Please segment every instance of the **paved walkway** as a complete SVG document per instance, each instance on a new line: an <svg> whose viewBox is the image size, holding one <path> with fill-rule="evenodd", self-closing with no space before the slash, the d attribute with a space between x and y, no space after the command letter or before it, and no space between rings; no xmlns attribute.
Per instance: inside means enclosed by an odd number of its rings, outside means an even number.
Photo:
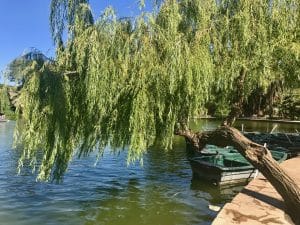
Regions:
<svg viewBox="0 0 300 225"><path fill-rule="evenodd" d="M268 181L260 174L257 178L252 181L233 199L231 203L227 203L220 212L217 217L213 222L212 225L231 225L235 224L248 225L256 225L260 224L273 225L277 225L294 224L289 217L284 211L285 206L281 197ZM286 161L280 165L286 170L289 175L295 179L296 183L300 186L300 156Z"/></svg>

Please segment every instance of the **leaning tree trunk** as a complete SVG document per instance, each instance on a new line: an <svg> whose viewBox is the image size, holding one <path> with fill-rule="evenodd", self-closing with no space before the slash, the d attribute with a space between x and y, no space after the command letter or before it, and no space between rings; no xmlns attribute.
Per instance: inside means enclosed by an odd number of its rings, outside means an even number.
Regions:
<svg viewBox="0 0 300 225"><path fill-rule="evenodd" d="M300 224L300 189L294 181L280 166L273 158L269 150L263 146L255 143L248 139L235 128L227 126L222 126L214 131L200 132L195 133L190 130L177 130L175 134L185 137L186 141L193 147L193 150L201 151L206 144L212 144L221 147L232 146L236 149L256 168L264 175L282 197L286 206L287 213L290 215L295 224Z"/></svg>

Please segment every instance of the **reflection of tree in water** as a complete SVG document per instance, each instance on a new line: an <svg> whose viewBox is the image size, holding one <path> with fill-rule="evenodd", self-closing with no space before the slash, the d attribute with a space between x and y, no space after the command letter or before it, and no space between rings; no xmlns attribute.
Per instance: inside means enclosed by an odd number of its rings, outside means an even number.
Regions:
<svg viewBox="0 0 300 225"><path fill-rule="evenodd" d="M241 191L246 184L247 183L242 183L229 185L225 185L219 186L215 185L208 181L196 179L192 179L190 188L195 191L199 191L198 193L198 197L205 198L211 202L211 204L214 204L221 205L231 200L235 195Z"/></svg>
<svg viewBox="0 0 300 225"><path fill-rule="evenodd" d="M36 175L32 174L32 170L28 164L24 164L24 169L20 175L18 175L16 170L21 153L20 149L12 149L13 135L15 124L14 122L8 122L6 123L0 123L0 152L1 156L0 175L0 200L1 222L4 218L7 224L21 224L19 223L26 224L26 221L33 221L33 210L41 208L41 202L47 200L50 195L45 195L45 191L49 184L43 184L35 182Z"/></svg>
<svg viewBox="0 0 300 225"><path fill-rule="evenodd" d="M114 224L126 225L139 224L143 225L150 224L191 224L193 219L195 220L196 211L186 209L188 206L164 195L165 190L162 186L148 185L143 185L138 179L134 178L135 179L129 179L127 185L120 185L120 183L112 183L113 187L105 189L100 188L105 194L106 198L93 201L83 202L83 210L80 216L88 220L85 224L88 225L98 225L103 224L107 225ZM194 216L189 217L185 214L190 212Z"/></svg>
<svg viewBox="0 0 300 225"><path fill-rule="evenodd" d="M205 198L198 198L198 193L205 195L206 190L189 189L192 173L186 156L185 143L181 138L174 140L174 149L166 152L162 149L158 149L154 147L150 149L144 158L144 167L130 167L131 175L128 177L121 176L115 177L103 186L99 186L95 191L90 192L97 193L93 198L99 200L89 200L81 203L83 209L80 215L83 220L89 220L85 224L91 225L98 224L120 224L124 225L129 224L196 224L200 222L209 224L216 214L207 208L210 203L211 197Z"/></svg>
<svg viewBox="0 0 300 225"><path fill-rule="evenodd" d="M2 165L1 169L5 171L1 171L7 173L8 176L14 176L17 174L17 170L16 170L18 163L19 158L22 152L18 149L12 149L13 141L13 136L15 124L15 122L6 122L4 123L0 123L0 146L1 156L2 161L1 163Z"/></svg>
<svg viewBox="0 0 300 225"><path fill-rule="evenodd" d="M162 180L166 182L178 182L178 179L186 178L191 179L191 170L187 160L187 157L185 147L185 143L183 139L176 137L174 140L174 144L172 149L167 151L163 149L156 146L151 147L148 151L144 158L144 163L145 175L147 179L154 180Z"/></svg>
<svg viewBox="0 0 300 225"><path fill-rule="evenodd" d="M35 181L37 174L36 172L33 172L33 168L30 165L29 161L27 160L24 161L22 170L20 174L20 176L17 176L18 172L17 167L18 169L18 162L23 152L22 146L18 146L17 148L11 148L13 147L13 143L14 129L16 124L14 121L10 121L5 123L0 123L0 147L2 162L2 169L5 168L5 172L7 176L20 177L18 179L24 178L23 182L27 183L26 179L30 179L27 177L32 177L29 182L30 182ZM40 162L43 156L41 150L37 155L37 162ZM38 163L36 166L37 170L39 166L39 164Z"/></svg>

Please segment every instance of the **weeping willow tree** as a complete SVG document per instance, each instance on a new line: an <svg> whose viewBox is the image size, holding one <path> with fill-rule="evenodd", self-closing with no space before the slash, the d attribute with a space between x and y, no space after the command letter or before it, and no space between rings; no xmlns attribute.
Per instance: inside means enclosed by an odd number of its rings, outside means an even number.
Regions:
<svg viewBox="0 0 300 225"><path fill-rule="evenodd" d="M279 166L266 148L248 140L234 128L230 127L239 113L240 106L256 85L265 86L280 76L290 77L281 66L283 55L290 54L291 43L299 44L299 1L256 1L173 0L164 1L157 12L140 15L133 20L118 20L112 8L108 8L94 23L88 1L65 1L53 0L50 17L53 37L58 46L56 64L46 64L34 70L30 79L25 83L20 99L23 104L23 115L16 128L16 140L22 145L23 153L19 165L21 169L24 160L29 160L34 169L38 164L38 180L61 179L73 155L84 156L96 150L102 156L105 146L110 146L114 153L127 149L128 163L138 160L142 162L142 158L148 147L158 142L167 149L171 148L174 134L182 136L193 149L199 151L207 144L214 144L220 146L232 145L242 153L248 160L264 174L283 197L291 216L295 221L299 221L300 201L300 191L296 184ZM215 90L221 91L224 95L224 104L229 104L232 109L227 119L220 128L213 132L193 132L188 127L190 118L198 114ZM64 45L62 36L67 23L69 36ZM41 151L42 159L36 157Z"/></svg>
<svg viewBox="0 0 300 225"><path fill-rule="evenodd" d="M214 79L212 61L209 48L210 38L207 28L210 24L209 15L199 12L208 10L208 8L199 8L197 24L183 23L182 8L176 1L168 1L163 5L158 15L143 15L134 21L118 21L111 7L93 24L87 23L82 17L81 9L87 9L87 5L79 4L72 33L75 35L67 43L64 49L58 52L57 63L36 70L31 79L24 86L20 101L24 103L23 114L24 123L19 131L18 139L24 144L24 154L21 161L26 158L35 159L38 150L43 146L44 156L39 175L39 179L48 179L52 173L55 179L59 179L67 168L67 164L74 154L86 155L97 148L101 155L105 146L110 145L114 152L128 147L128 162L141 159L148 146L158 141L166 148L171 148L174 128L178 121L185 122L199 110L204 104L209 95L210 88ZM189 25L194 31L195 35L188 37L181 30L189 29ZM209 7L208 3L201 7Z"/></svg>

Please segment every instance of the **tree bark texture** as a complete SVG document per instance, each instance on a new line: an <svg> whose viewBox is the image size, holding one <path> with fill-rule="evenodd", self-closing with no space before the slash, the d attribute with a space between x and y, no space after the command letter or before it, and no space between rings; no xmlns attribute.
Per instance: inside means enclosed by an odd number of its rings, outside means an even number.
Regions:
<svg viewBox="0 0 300 225"><path fill-rule="evenodd" d="M235 128L227 126L222 126L214 131L200 132L195 133L190 130L181 131L177 131L176 134L184 137L189 145L193 147L193 150L201 151L206 144L212 144L221 147L232 146L236 149L256 168L264 175L282 197L286 206L287 212L291 217L295 224L300 224L300 189L294 181L280 166L273 158L269 150L263 146L253 142L247 138Z"/></svg>

